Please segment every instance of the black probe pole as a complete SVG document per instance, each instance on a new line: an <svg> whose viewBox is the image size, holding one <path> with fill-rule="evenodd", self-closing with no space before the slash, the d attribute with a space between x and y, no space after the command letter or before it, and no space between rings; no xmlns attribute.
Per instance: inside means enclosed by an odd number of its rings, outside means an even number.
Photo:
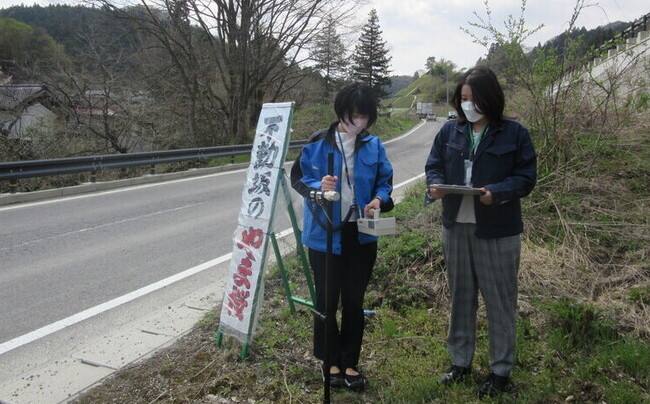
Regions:
<svg viewBox="0 0 650 404"><path fill-rule="evenodd" d="M328 219L327 221L327 250L325 258L325 265L324 288L325 302L324 319L325 323L324 328L324 343L325 347L324 374L324 395L323 399L326 404L330 404L330 348L328 339L329 317L329 304L328 300L329 294L329 278L331 271L333 248L333 224L331 221L333 218L333 201L325 200ZM328 155L328 163L327 172L329 176L333 176L334 166L334 155L331 151Z"/></svg>

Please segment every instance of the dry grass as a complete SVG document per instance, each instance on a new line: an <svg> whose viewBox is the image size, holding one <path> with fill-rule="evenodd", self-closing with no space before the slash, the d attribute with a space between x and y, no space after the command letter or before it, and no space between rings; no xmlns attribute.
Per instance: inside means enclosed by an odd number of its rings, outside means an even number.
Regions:
<svg viewBox="0 0 650 404"><path fill-rule="evenodd" d="M523 248L520 284L521 294L526 297L568 297L595 304L616 319L622 330L641 336L650 337L650 310L642 303L630 302L629 288L650 283L650 267L647 262L650 251L650 190L648 186L650 179L650 112L635 116L627 116L626 125L617 124L602 128L594 138L579 138L579 150L563 169L552 172L541 179L525 215L528 225L528 239Z"/></svg>

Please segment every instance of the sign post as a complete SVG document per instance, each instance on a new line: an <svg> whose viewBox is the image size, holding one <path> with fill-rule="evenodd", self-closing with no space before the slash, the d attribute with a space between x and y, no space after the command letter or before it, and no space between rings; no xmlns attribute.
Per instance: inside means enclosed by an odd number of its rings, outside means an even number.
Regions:
<svg viewBox="0 0 650 404"><path fill-rule="evenodd" d="M224 296L217 339L219 345L224 335L232 336L244 344L241 353L242 358L247 355L256 325L263 295L263 273L268 250L270 234L272 233L274 212L280 188L285 181L283 166L289 143L290 132L294 102L264 104L258 122L245 186L242 192L242 203L237 226L234 235L232 256L229 268L229 276Z"/></svg>

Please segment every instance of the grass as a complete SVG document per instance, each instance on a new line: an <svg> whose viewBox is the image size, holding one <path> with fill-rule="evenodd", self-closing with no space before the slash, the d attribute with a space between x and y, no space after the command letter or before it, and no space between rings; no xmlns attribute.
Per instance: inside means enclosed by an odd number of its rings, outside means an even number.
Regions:
<svg viewBox="0 0 650 404"><path fill-rule="evenodd" d="M549 333L549 341L556 350L563 351L575 349L588 350L616 339L617 333L615 325L601 313L598 309L591 305L578 303L570 299L565 298L548 304L543 307L549 312L550 323L554 330Z"/></svg>
<svg viewBox="0 0 650 404"><path fill-rule="evenodd" d="M650 403L650 337L647 305L650 298L647 258L647 202L650 190L640 184L648 177L648 138L601 140L587 137L580 139L580 166L571 167L570 176L542 176L536 191L524 201L526 226L520 272L516 361L511 392L485 402L502 403ZM401 234L382 238L377 261L364 306L376 310L376 317L368 318L360 364L371 383L365 394L333 391L334 403L476 403L476 386L489 371L488 330L484 305L479 306L476 352L472 377L458 386L444 387L437 382L438 376L450 363L445 347L449 305L440 240L440 204L422 206L422 183L414 185L394 211ZM238 360L239 345L227 340L225 349L216 349L211 338L219 319L211 313L185 339L147 361L124 370L78 400L83 403L114 402L208 402L209 394L235 402L320 402L322 398L319 364L311 355L312 314L302 307L294 315L289 312L277 269L270 269L266 278L265 301L249 359ZM297 295L307 296L304 278L295 259L288 259L289 277ZM631 127L631 133L648 133L643 128Z"/></svg>
<svg viewBox="0 0 650 404"><path fill-rule="evenodd" d="M641 286L635 287L630 289L628 295L630 301L635 303L639 305L650 305L650 286Z"/></svg>
<svg viewBox="0 0 650 404"><path fill-rule="evenodd" d="M532 242L530 253L523 262L523 274L529 282L524 282L522 293L535 296L543 286L556 296L588 301L615 314L621 327L642 336L650 336L650 313L643 302L644 290L650 280L646 258L650 252L650 213L647 202L650 198L650 138L644 135L650 128L647 112L626 118L626 124L615 133L582 132L577 134L571 160L563 168L550 172L542 172L536 189L523 206L528 229L527 236Z"/></svg>
<svg viewBox="0 0 650 404"><path fill-rule="evenodd" d="M434 101L444 84L439 78L435 78L429 74L425 74L414 81L408 86L397 93L391 98L383 100L382 104L387 107L391 107L397 109L407 109L415 106L414 102L434 102L434 113L440 117L446 118L448 111L454 109L444 103L440 104ZM453 90L450 90L450 98L452 95Z"/></svg>
<svg viewBox="0 0 650 404"><path fill-rule="evenodd" d="M336 403L478 403L475 392L478 384L489 371L487 325L483 305L479 310L476 351L473 376L461 385L446 387L439 385L438 376L449 364L445 346L448 312L443 266L440 260L439 223L440 206L422 207L421 184L417 184L391 214L397 218L401 231L399 236L383 239L369 292L366 297L366 307L376 309L376 316L367 320L361 362L362 369L370 379L370 386L363 395L335 389L332 399ZM274 267L267 272L265 301L250 357L245 360L238 359L239 345L226 338L225 349L216 349L211 339L218 322L218 309L206 316L194 332L169 350L161 352L147 362L121 372L77 401L82 403L118 401L127 402L149 402L165 392L159 402L203 402L210 395L238 402L296 402L315 403L321 401L322 394L318 363L311 355L312 316L304 307L291 314L286 303L278 270ZM513 389L510 393L485 402L504 403L545 403L578 402L638 403L650 401L650 343L644 339L625 334L608 314L595 305L582 303L574 299L557 299L547 294L531 301L531 310L522 310L517 324L517 350ZM294 256L286 261L290 279L298 295L307 296L306 286L297 260Z"/></svg>
<svg viewBox="0 0 650 404"><path fill-rule="evenodd" d="M424 74L405 88L401 90L391 99L384 100L383 104L388 106L389 105L395 108L409 108L412 104L415 96L417 96L417 100L423 102L431 102L430 97L433 92L435 85L438 84L430 74Z"/></svg>

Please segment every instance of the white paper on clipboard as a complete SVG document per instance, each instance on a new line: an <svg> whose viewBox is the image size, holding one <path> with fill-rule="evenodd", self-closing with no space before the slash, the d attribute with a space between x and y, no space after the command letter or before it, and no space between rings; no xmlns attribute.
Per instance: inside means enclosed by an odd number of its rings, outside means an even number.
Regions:
<svg viewBox="0 0 650 404"><path fill-rule="evenodd" d="M474 188L469 186L456 185L442 184L431 184L427 187L445 191L451 194L472 195L480 195L482 191L478 188Z"/></svg>

